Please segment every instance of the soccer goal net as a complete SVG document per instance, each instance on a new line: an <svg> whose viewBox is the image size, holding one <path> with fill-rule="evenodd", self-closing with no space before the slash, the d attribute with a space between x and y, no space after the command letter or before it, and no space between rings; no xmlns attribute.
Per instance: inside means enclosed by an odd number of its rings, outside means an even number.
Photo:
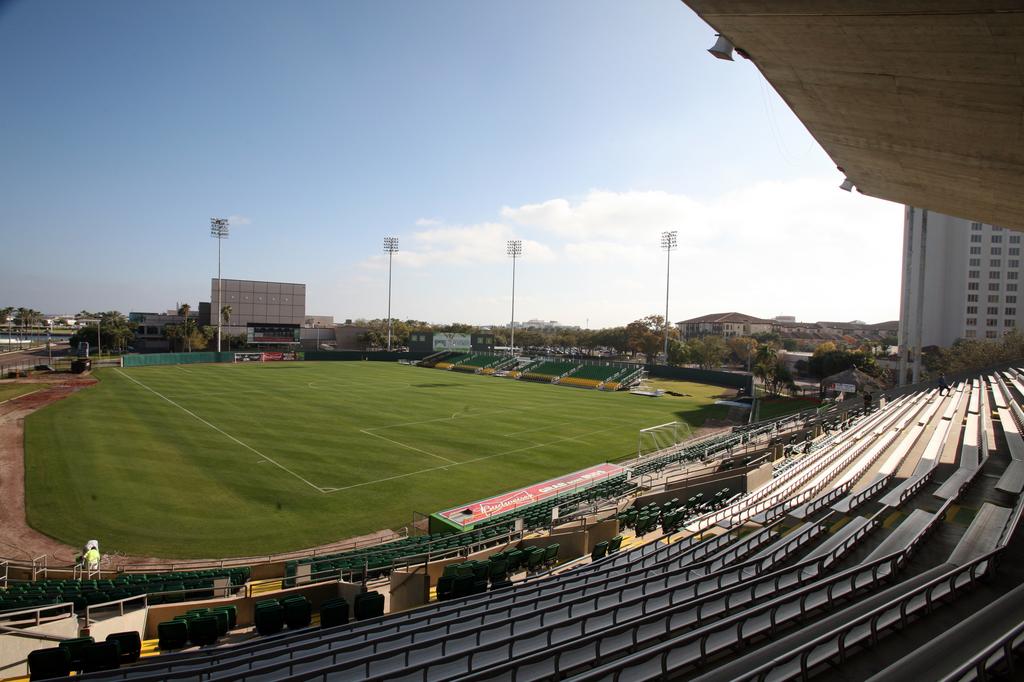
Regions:
<svg viewBox="0 0 1024 682"><path fill-rule="evenodd" d="M637 456L641 457L669 451L690 436L692 430L690 426L683 422L675 421L642 429L639 431Z"/></svg>

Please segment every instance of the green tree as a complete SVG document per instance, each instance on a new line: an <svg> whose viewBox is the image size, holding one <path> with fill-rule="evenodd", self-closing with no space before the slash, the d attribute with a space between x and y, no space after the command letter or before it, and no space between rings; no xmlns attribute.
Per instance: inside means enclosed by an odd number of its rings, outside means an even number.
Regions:
<svg viewBox="0 0 1024 682"><path fill-rule="evenodd" d="M758 343L756 339L749 337L732 337L727 340L726 343L733 357L742 365L749 370L758 347Z"/></svg>
<svg viewBox="0 0 1024 682"><path fill-rule="evenodd" d="M186 303L180 306L178 310L178 314L184 317L182 325L182 337L184 340L188 352L192 351L191 342L191 336L194 328L190 324L194 325L194 321L190 319L189 314L191 310L191 306Z"/></svg>
<svg viewBox="0 0 1024 682"><path fill-rule="evenodd" d="M222 322L224 326L229 326L230 320L233 310L231 305L223 305L220 312ZM227 350L230 351L231 347L231 336L227 334L222 334L222 341L227 340Z"/></svg>
<svg viewBox="0 0 1024 682"><path fill-rule="evenodd" d="M690 358L703 369L713 369L721 366L728 354L728 348L722 337L714 336L706 336L700 338L692 339L688 342Z"/></svg>
<svg viewBox="0 0 1024 682"><path fill-rule="evenodd" d="M679 366L685 365L694 362L690 352L690 346L686 343L681 342L677 340L671 340L669 346L668 363L672 365Z"/></svg>

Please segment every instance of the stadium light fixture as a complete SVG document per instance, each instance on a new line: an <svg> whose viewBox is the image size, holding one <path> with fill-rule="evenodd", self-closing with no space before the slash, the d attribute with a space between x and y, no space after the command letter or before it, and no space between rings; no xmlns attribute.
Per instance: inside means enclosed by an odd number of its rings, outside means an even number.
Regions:
<svg viewBox="0 0 1024 682"><path fill-rule="evenodd" d="M844 178L844 180L839 187L841 189L845 191L850 192L854 187L853 182L848 178Z"/></svg>
<svg viewBox="0 0 1024 682"><path fill-rule="evenodd" d="M391 305L392 265L392 261L394 253L398 252L398 247L399 241L397 237L384 237L384 250L388 255L388 318L387 341L387 350L391 352L392 346L392 328Z"/></svg>
<svg viewBox="0 0 1024 682"><path fill-rule="evenodd" d="M719 59L733 61L733 55L734 47L730 40L729 40L720 34L716 34L717 40L713 47L708 49L708 52Z"/></svg>
<svg viewBox="0 0 1024 682"><path fill-rule="evenodd" d="M210 218L210 236L217 239L218 247L218 300L215 312L217 319L217 351L221 352L222 326L222 316L223 303L222 288L221 265L221 245L223 240L228 238L229 234L229 220L225 218Z"/></svg>
<svg viewBox="0 0 1024 682"><path fill-rule="evenodd" d="M666 297L664 327L664 347L665 363L668 364L669 323L669 294L670 272L670 259L672 250L676 249L678 245L677 240L678 231L663 231L661 237L661 248L666 251L667 258L666 273Z"/></svg>
<svg viewBox="0 0 1024 682"><path fill-rule="evenodd" d="M510 354L514 356L515 352L514 334L515 328L515 284L516 262L518 258L522 255L522 240L508 240L506 248L507 255L512 258L513 263L512 274L512 289L511 312L510 339Z"/></svg>

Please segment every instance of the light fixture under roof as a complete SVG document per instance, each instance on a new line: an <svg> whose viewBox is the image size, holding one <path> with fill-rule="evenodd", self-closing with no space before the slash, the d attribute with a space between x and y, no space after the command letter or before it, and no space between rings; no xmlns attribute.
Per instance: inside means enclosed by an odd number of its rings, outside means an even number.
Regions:
<svg viewBox="0 0 1024 682"><path fill-rule="evenodd" d="M717 40L713 47L707 51L719 59L733 61L733 55L734 47L730 40L729 40L720 34L716 34Z"/></svg>

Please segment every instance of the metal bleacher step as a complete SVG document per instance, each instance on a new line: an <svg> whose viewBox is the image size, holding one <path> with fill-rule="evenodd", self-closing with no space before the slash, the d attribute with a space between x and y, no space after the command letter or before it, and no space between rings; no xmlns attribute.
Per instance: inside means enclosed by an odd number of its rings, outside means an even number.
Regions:
<svg viewBox="0 0 1024 682"><path fill-rule="evenodd" d="M998 491L1016 495L1024 491L1024 461L1015 459L1010 462L1010 464L999 479L995 487Z"/></svg>
<svg viewBox="0 0 1024 682"><path fill-rule="evenodd" d="M864 563L869 563L874 560L895 552L905 550L920 534L925 527L932 521L934 514L922 509L915 509L877 546L875 550L864 559Z"/></svg>
<svg viewBox="0 0 1024 682"><path fill-rule="evenodd" d="M984 503L950 556L949 563L956 565L962 565L996 548L1005 527L1012 513L1011 509L988 503Z"/></svg>
<svg viewBox="0 0 1024 682"><path fill-rule="evenodd" d="M1020 586L995 601L890 665L870 678L868 682L881 682L885 680L933 680L946 679L962 665L965 655L965 649L980 650L1005 633L1010 627L1021 623L1021 613L1024 608L1024 586Z"/></svg>

